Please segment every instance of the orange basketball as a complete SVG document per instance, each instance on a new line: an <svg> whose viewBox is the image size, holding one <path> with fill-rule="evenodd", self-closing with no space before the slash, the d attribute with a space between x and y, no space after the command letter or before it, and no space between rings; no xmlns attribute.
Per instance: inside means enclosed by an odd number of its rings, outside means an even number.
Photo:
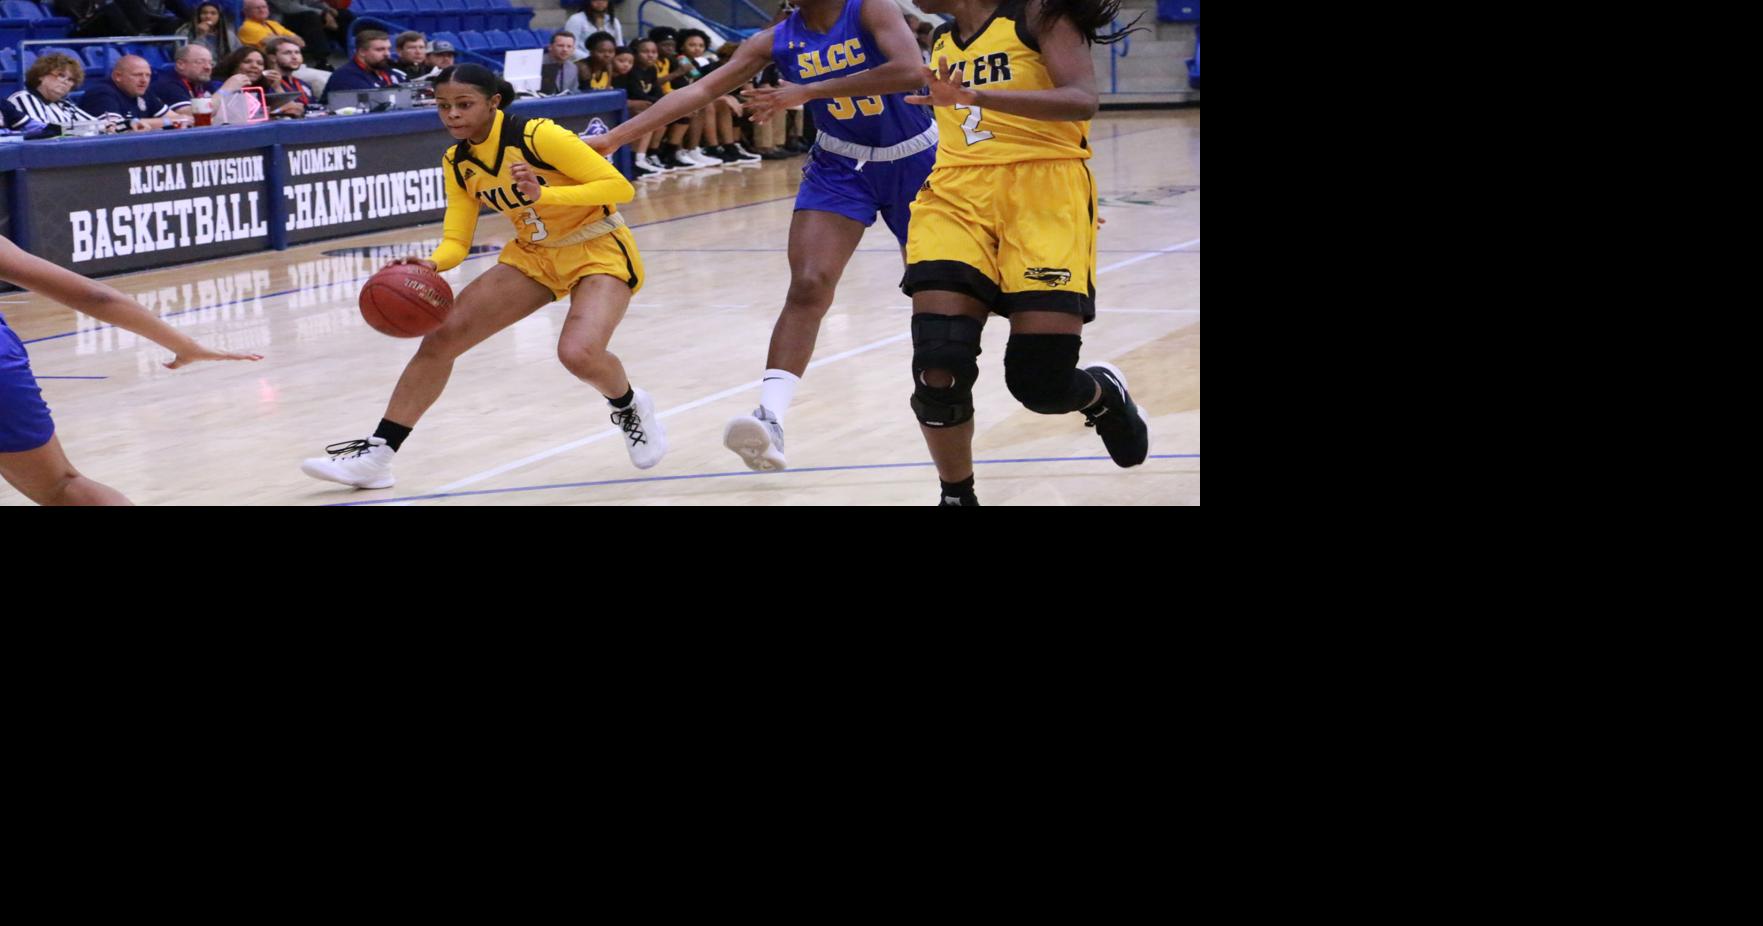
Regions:
<svg viewBox="0 0 1763 926"><path fill-rule="evenodd" d="M359 305L364 318L376 331L395 337L420 337L433 332L441 326L453 302L453 294L449 285L437 272L419 264L398 264L384 268L372 276L360 292Z"/></svg>

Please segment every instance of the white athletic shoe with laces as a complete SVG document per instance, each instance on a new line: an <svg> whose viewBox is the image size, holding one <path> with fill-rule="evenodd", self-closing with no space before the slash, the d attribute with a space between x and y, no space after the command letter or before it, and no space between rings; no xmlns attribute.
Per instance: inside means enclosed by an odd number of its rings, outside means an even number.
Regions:
<svg viewBox="0 0 1763 926"><path fill-rule="evenodd" d="M371 437L366 439L337 443L326 447L327 457L305 459L301 466L302 472L313 478L366 489L388 488L396 484L391 468L395 453L383 438Z"/></svg>
<svg viewBox="0 0 1763 926"><path fill-rule="evenodd" d="M612 408L610 417L612 424L621 430L632 464L640 469L651 468L660 462L667 452L666 434L655 408L652 398L644 389L633 387L634 399L627 409Z"/></svg>
<svg viewBox="0 0 1763 926"><path fill-rule="evenodd" d="M729 421L725 428L724 446L738 454L749 468L756 471L775 471L787 469L781 424L766 408L760 407L751 414L737 417Z"/></svg>

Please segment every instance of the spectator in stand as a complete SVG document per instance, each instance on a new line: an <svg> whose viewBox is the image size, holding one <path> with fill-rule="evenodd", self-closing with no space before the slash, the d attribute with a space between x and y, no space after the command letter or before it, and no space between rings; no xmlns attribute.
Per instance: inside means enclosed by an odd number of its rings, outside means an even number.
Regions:
<svg viewBox="0 0 1763 926"><path fill-rule="evenodd" d="M120 116L101 120L66 99L72 90L84 81L83 67L76 59L58 52L52 52L38 57L27 70L23 82L24 88L9 96L8 101L31 120L42 123L54 130L49 134L55 134L69 126L97 122L101 132L114 132L121 124Z"/></svg>
<svg viewBox="0 0 1763 926"><path fill-rule="evenodd" d="M159 73L153 78L149 89L175 112L186 114L191 113L190 105L194 99L209 97L219 88L219 82L212 80L214 58L208 48L201 44L187 44L178 51L173 70Z"/></svg>
<svg viewBox="0 0 1763 926"><path fill-rule="evenodd" d="M589 39L594 33L603 32L613 36L615 47L625 45L621 24L612 10L611 0L585 0L578 11L566 20L564 29L575 36L578 48L577 60L585 59L589 52Z"/></svg>
<svg viewBox="0 0 1763 926"><path fill-rule="evenodd" d="M355 55L349 62L335 70L325 90L326 99L332 91L381 89L404 82L404 75L390 68L391 46L389 34L377 30L365 29L357 33Z"/></svg>
<svg viewBox="0 0 1763 926"><path fill-rule="evenodd" d="M266 57L261 50L251 47L244 47L226 57L215 68L215 76L223 81L220 88L216 92L218 96L237 92L246 87L257 87L264 92L266 101L271 93L288 92L279 86L282 76L280 72L268 67ZM273 114L293 116L304 115L304 104L297 100L275 107Z"/></svg>
<svg viewBox="0 0 1763 926"><path fill-rule="evenodd" d="M621 49L615 56L615 75L613 87L625 91L629 108L633 115L642 112L662 97L660 82L654 67L658 54L656 43L646 38L638 41L634 49ZM649 133L632 143L636 179L660 174L670 169L656 160L654 155L660 140L658 131ZM627 57L633 60L627 65L623 63Z"/></svg>
<svg viewBox="0 0 1763 926"><path fill-rule="evenodd" d="M291 106L284 107L291 115L302 115L321 97L311 84L296 75L304 65L302 48L292 40L273 38L265 42L270 60L264 76L274 87L273 92L299 94L299 111L295 112Z"/></svg>
<svg viewBox="0 0 1763 926"><path fill-rule="evenodd" d="M340 52L347 48L348 28L355 18L349 11L334 8L319 0L268 0L274 11L280 15L282 23L304 40L303 52L310 53L312 63L324 69L329 69L329 58L333 51Z"/></svg>
<svg viewBox="0 0 1763 926"><path fill-rule="evenodd" d="M393 67L403 74L406 80L418 79L429 73L431 69L425 60L428 52L426 36L419 31L406 31L398 35L394 43L399 53Z"/></svg>
<svg viewBox="0 0 1763 926"><path fill-rule="evenodd" d="M191 44L199 44L209 49L212 60L217 60L237 49L241 43L233 26L220 5L210 0L205 0L197 6L190 20L179 27L174 34L187 38Z"/></svg>
<svg viewBox="0 0 1763 926"><path fill-rule="evenodd" d="M241 45L261 48L264 40L273 36L298 38L297 34L282 24L270 19L268 0L243 0L242 11L245 21L240 26L238 34ZM302 48L305 44L305 40L301 39Z"/></svg>
<svg viewBox="0 0 1763 926"><path fill-rule="evenodd" d="M759 157L734 144L737 139L732 124L733 116L741 114L742 106L738 99L730 95L724 95L699 112L699 120L688 134L688 147L692 148L691 153L707 161L711 166L740 161L759 161ZM720 58L708 50L709 35L701 30L687 29L678 34L683 55L680 60L681 70L689 67L692 80L699 79L720 64Z"/></svg>
<svg viewBox="0 0 1763 926"><path fill-rule="evenodd" d="M587 66L582 75L585 81L585 89L591 90L610 89L613 77L612 66L618 44L610 33L598 32L590 36L588 42L589 56L581 63Z"/></svg>
<svg viewBox="0 0 1763 926"><path fill-rule="evenodd" d="M429 73L423 76L433 78L439 71L455 66L455 49L451 43L444 41L439 41L430 46L425 60L430 69Z"/></svg>
<svg viewBox="0 0 1763 926"><path fill-rule="evenodd" d="M151 91L152 67L143 57L129 55L121 58L113 68L108 82L101 83L86 92L82 100L82 108L101 117L115 116L123 120L133 130L153 130L191 124L193 117L171 113L171 108Z"/></svg>
<svg viewBox="0 0 1763 926"><path fill-rule="evenodd" d="M55 0L53 7L55 11L73 21L71 36L77 38L134 35L168 35L175 31L179 24L176 16L165 11L164 0Z"/></svg>
<svg viewBox="0 0 1763 926"><path fill-rule="evenodd" d="M707 156L698 147L703 137L707 114L703 109L670 124L665 134L657 160L666 169L687 169L722 165L721 160ZM690 59L678 54L679 33L668 27L654 27L649 34L657 46L656 70L664 94L688 85L698 76Z"/></svg>
<svg viewBox="0 0 1763 926"><path fill-rule="evenodd" d="M553 35L541 68L540 92L550 95L577 93L586 86L588 79L586 61L577 61L575 36L567 30L560 30Z"/></svg>

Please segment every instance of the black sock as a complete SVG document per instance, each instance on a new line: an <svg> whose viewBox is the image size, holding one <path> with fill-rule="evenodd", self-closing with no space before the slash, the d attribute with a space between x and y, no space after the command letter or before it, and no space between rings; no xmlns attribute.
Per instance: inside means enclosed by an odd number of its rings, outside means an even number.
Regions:
<svg viewBox="0 0 1763 926"><path fill-rule="evenodd" d="M945 497L963 499L973 497L975 481L974 476L970 475L967 479L957 482L940 481L942 492Z"/></svg>
<svg viewBox="0 0 1763 926"><path fill-rule="evenodd" d="M382 418L373 436L384 439L394 452L398 451L404 441L411 433L413 429Z"/></svg>
<svg viewBox="0 0 1763 926"><path fill-rule="evenodd" d="M1107 376L1093 376L1084 370L1077 370L1076 374L1090 380L1099 388L1098 396L1096 400L1085 405L1080 411L1087 411L1098 408L1118 408L1124 406L1124 398L1114 386L1112 381Z"/></svg>
<svg viewBox="0 0 1763 926"><path fill-rule="evenodd" d="M634 399L634 386L630 386L624 395L618 398L614 398L608 397L608 402L614 407L622 410L629 407Z"/></svg>

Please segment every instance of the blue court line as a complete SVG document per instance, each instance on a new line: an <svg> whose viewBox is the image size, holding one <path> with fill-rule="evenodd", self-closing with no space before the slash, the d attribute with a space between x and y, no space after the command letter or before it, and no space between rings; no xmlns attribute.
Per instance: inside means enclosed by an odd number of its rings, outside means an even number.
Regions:
<svg viewBox="0 0 1763 926"><path fill-rule="evenodd" d="M805 473L933 467L933 461L907 463L809 467L764 473L749 470L669 476L635 477L620 479L444 493L328 504L323 507L353 507L438 499L549 490L734 477L775 476ZM1111 461L1105 455L1088 457L975 460L975 465ZM1152 454L1147 459L1198 459L1201 454Z"/></svg>
<svg viewBox="0 0 1763 926"><path fill-rule="evenodd" d="M669 218L629 226L637 228L661 224L796 199L796 193L782 197ZM300 289L290 289L217 304L161 314L158 318L169 318L193 312L219 308L251 301L275 298L300 292ZM1110 141L1134 135L1177 128L1182 126L1161 126L1124 133L1119 133L1103 138L1092 138L1091 143ZM21 344L34 344L78 335L83 332L77 331L25 340ZM332 281L331 285L342 285L371 278L370 274L356 279ZM467 261L490 256L499 256L499 252L467 256ZM99 331L115 326L101 325L89 330Z"/></svg>
<svg viewBox="0 0 1763 926"><path fill-rule="evenodd" d="M66 376L44 375L36 375L35 378L39 380L101 380L109 378L104 376Z"/></svg>

